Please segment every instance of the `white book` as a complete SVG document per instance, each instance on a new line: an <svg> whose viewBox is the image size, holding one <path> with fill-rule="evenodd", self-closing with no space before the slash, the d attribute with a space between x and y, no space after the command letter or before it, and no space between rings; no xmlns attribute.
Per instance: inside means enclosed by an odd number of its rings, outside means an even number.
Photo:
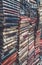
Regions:
<svg viewBox="0 0 42 65"><path fill-rule="evenodd" d="M29 38L29 42L31 39L34 39L34 36L33 36Z"/></svg>
<svg viewBox="0 0 42 65"><path fill-rule="evenodd" d="M24 32L24 33L20 35L20 37L26 35L24 34L28 34L28 31Z"/></svg>
<svg viewBox="0 0 42 65"><path fill-rule="evenodd" d="M20 56L25 50L26 48L27 50L28 46L27 46L20 51L19 52Z"/></svg>
<svg viewBox="0 0 42 65"><path fill-rule="evenodd" d="M27 43L28 43L28 39L19 45L20 47Z"/></svg>
<svg viewBox="0 0 42 65"><path fill-rule="evenodd" d="M30 45L35 42L34 41L34 40L33 40L29 42L29 46Z"/></svg>
<svg viewBox="0 0 42 65"><path fill-rule="evenodd" d="M12 30L14 31L4 32L3 31L3 35L9 34L14 32L18 32L18 30Z"/></svg>
<svg viewBox="0 0 42 65"><path fill-rule="evenodd" d="M19 57L20 62L26 55L27 57L28 51L20 58Z"/></svg>
<svg viewBox="0 0 42 65"><path fill-rule="evenodd" d="M27 60L26 59L22 65L26 65L27 64Z"/></svg>
<svg viewBox="0 0 42 65"><path fill-rule="evenodd" d="M34 50L34 45L30 51L29 52L29 56Z"/></svg>
<svg viewBox="0 0 42 65"><path fill-rule="evenodd" d="M38 59L31 65L35 65L35 62L36 64L39 60L39 57Z"/></svg>
<svg viewBox="0 0 42 65"><path fill-rule="evenodd" d="M13 39L14 41L17 37L18 36L13 36L8 38L4 37L3 38L4 42L7 42Z"/></svg>
<svg viewBox="0 0 42 65"><path fill-rule="evenodd" d="M26 49L28 52L28 48L27 50L28 46L26 46L26 47L22 49L19 53L19 57L20 56L25 52Z"/></svg>
<svg viewBox="0 0 42 65"><path fill-rule="evenodd" d="M4 46L3 49L6 49L7 47L12 45L13 44L17 43L17 41L13 41L15 42L11 42L10 44Z"/></svg>

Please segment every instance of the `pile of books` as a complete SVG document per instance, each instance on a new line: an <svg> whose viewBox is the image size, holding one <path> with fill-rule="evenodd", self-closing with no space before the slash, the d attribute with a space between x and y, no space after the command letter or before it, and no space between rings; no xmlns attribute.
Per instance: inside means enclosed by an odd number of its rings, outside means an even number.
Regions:
<svg viewBox="0 0 42 65"><path fill-rule="evenodd" d="M29 35L29 39L28 50L28 65L32 65L32 64L34 61L34 56L35 52L34 43L34 34L33 25L28 26L30 27Z"/></svg>
<svg viewBox="0 0 42 65"><path fill-rule="evenodd" d="M27 18L27 16L21 16L21 21L18 23L20 23L19 32L19 61L21 65L26 65L27 64L28 52L28 34L29 30L28 32L29 28L29 22Z"/></svg>
<svg viewBox="0 0 42 65"><path fill-rule="evenodd" d="M30 29L29 34L30 38L29 36L29 42L28 51L29 49L28 53L29 51L28 56L28 65L33 65L37 64L38 61L39 63L39 50L40 50L38 45L39 45L36 40L38 40L37 36L36 38L35 35L37 31L36 29L37 17L37 5L35 8L36 3L35 5L32 5L33 3L31 5L31 9L30 14L31 22L30 20L31 25L29 25Z"/></svg>
<svg viewBox="0 0 42 65"><path fill-rule="evenodd" d="M1 10L0 10L0 23L2 24L0 25L0 31L2 29L2 31L0 32L1 33L0 36L1 36L0 41L1 43L0 43L0 48L1 48L1 65L12 65L12 63L14 63L14 61L16 61L17 58L17 50L19 49L17 48L18 47L18 22L21 19L19 18L19 3L17 1L14 1L14 0L3 0L3 1L0 1L0 8ZM1 25L3 25L1 26ZM2 17L2 18L1 18ZM2 38L2 39L1 39ZM15 65L15 64L14 65Z"/></svg>
<svg viewBox="0 0 42 65"><path fill-rule="evenodd" d="M35 36L34 36L34 30L32 26L34 26L32 25L31 27L32 27L29 33L29 46L28 46L28 65L34 65L37 64L37 62L39 62L40 59L39 59L39 52L40 52L39 43L38 43L39 42L39 35L37 35L36 39L35 39ZM36 40L36 41L35 40ZM38 41L37 41L38 40Z"/></svg>
<svg viewBox="0 0 42 65"><path fill-rule="evenodd" d="M20 15L21 21L19 23L19 59L20 65L27 65L28 53L28 41L29 35L28 37L29 31L29 23L28 18L29 20L29 13L30 15L29 10L30 6L29 5L26 1L22 0L24 1L20 3L22 3L20 6ZM26 5L26 3L27 3L27 4Z"/></svg>
<svg viewBox="0 0 42 65"><path fill-rule="evenodd" d="M38 30L36 34L36 39L34 35L34 30L32 26L34 25L30 26L32 27L32 31L30 30L32 32L29 32L29 38L28 51L28 65L35 65L39 63L40 59L40 46L39 48L40 44L39 46L40 34L40 29Z"/></svg>
<svg viewBox="0 0 42 65"><path fill-rule="evenodd" d="M40 0L39 10L40 16L40 23L42 23L42 1Z"/></svg>
<svg viewBox="0 0 42 65"><path fill-rule="evenodd" d="M40 61L40 48L39 44L40 36L40 29L38 29L36 35L35 46L35 59L33 65L34 63L34 65L39 63Z"/></svg>
<svg viewBox="0 0 42 65"><path fill-rule="evenodd" d="M40 52L40 64L42 65L42 28L40 31L40 38L39 42Z"/></svg>
<svg viewBox="0 0 42 65"><path fill-rule="evenodd" d="M39 12L40 14L40 25L41 29L40 34L40 39L39 43L40 49L40 60L39 64L41 64L42 65L42 1L40 0Z"/></svg>

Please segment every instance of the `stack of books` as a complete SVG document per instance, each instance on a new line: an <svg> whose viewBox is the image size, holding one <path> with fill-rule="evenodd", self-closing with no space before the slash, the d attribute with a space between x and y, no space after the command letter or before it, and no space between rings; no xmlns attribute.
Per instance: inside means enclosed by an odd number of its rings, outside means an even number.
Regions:
<svg viewBox="0 0 42 65"><path fill-rule="evenodd" d="M19 30L19 35L20 33L19 38L19 61L21 65L26 65L27 64L28 52L28 34L29 30L28 32L29 28L29 23L27 17L28 16L21 16L21 18Z"/></svg>
<svg viewBox="0 0 42 65"><path fill-rule="evenodd" d="M29 21L28 20L30 12L29 14L29 9L30 7L28 3L27 5L25 0L22 1L24 2L21 2L20 9L20 15L21 21L19 23L19 59L20 65L27 65L28 53L28 38L29 36L28 37L29 31ZM28 9L28 10L27 11L27 9Z"/></svg>
<svg viewBox="0 0 42 65"><path fill-rule="evenodd" d="M40 0L39 12L40 14L40 25L41 29L40 34L40 40L39 42L40 46L39 44L40 48L40 63L38 63L42 65L42 1Z"/></svg>
<svg viewBox="0 0 42 65"><path fill-rule="evenodd" d="M39 10L40 16L40 25L42 22L42 1L40 0Z"/></svg>
<svg viewBox="0 0 42 65"><path fill-rule="evenodd" d="M31 4L31 8L30 13L31 22L30 20L31 25L29 25L30 29L29 34L30 38L29 36L29 42L28 51L29 49L28 53L29 51L28 56L28 65L33 65L37 64L38 61L39 63L39 49L40 51L38 44L38 43L34 40L39 39L35 37L35 35L37 31L35 27L36 27L37 19L37 5L35 3L35 6L32 2Z"/></svg>
<svg viewBox="0 0 42 65"><path fill-rule="evenodd" d="M34 61L34 56L35 52L34 41L34 34L33 25L28 26L30 27L29 30L30 28L29 35L29 39L28 50L28 65L32 65L32 64Z"/></svg>
<svg viewBox="0 0 42 65"><path fill-rule="evenodd" d="M35 46L35 59L33 63L34 65L39 63L40 61L40 47L39 43L40 37L40 29L38 29L36 35Z"/></svg>
<svg viewBox="0 0 42 65"><path fill-rule="evenodd" d="M40 38L39 42L40 52L40 64L42 65L42 28L40 31Z"/></svg>
<svg viewBox="0 0 42 65"><path fill-rule="evenodd" d="M0 30L3 29L1 32L1 36L0 41L2 44L0 44L1 46L1 65L13 65L11 64L15 62L14 61L18 60L17 59L17 53L18 47L17 49L18 45L18 21L20 20L19 15L19 2L12 0L2 0L4 1L0 1L0 9L1 9L0 12L0 21L3 25L3 26L4 27L0 26ZM1 8L1 7L2 7L3 8ZM1 15L1 13L2 13L2 14ZM2 17L2 18L1 19L1 17ZM2 21L3 22L1 22L1 21ZM2 39L1 40L1 38L2 38ZM14 65L15 65L16 64L14 64Z"/></svg>

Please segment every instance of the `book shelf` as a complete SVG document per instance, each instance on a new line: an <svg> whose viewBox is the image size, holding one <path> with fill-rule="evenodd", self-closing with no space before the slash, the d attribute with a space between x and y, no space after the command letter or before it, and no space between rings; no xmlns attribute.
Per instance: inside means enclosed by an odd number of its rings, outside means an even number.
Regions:
<svg viewBox="0 0 42 65"><path fill-rule="evenodd" d="M35 4L34 6L32 2L32 5L31 3L26 1L26 0L21 1L13 0L0 0L0 65L29 65L37 63L36 60L36 58L38 58L37 60L39 60L39 57L38 59L39 55L37 52L38 55L37 56L35 55L38 50L34 48L36 47L34 46L37 46L36 42L34 41L36 41L35 34L36 32L37 34L38 26L36 31L35 26L37 26L36 23L38 24L37 21L37 5ZM35 28L35 32L34 30Z"/></svg>

